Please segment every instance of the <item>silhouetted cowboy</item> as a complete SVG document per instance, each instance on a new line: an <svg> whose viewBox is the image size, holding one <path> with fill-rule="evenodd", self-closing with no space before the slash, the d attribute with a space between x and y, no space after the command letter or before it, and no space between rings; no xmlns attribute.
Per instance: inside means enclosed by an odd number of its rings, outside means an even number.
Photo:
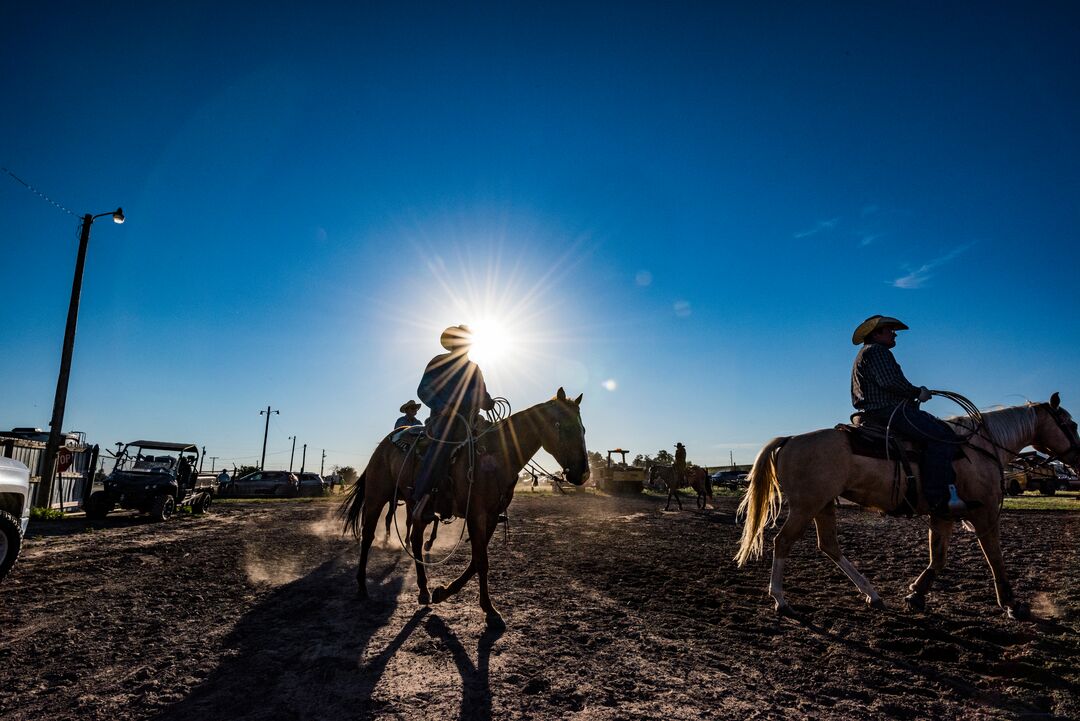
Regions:
<svg viewBox="0 0 1080 721"><path fill-rule="evenodd" d="M420 398L432 411L428 426L428 435L433 439L423 458L414 483L413 499L416 503L413 516L419 521L423 516L433 483L437 483L447 476L450 456L455 444L467 438L466 424L471 425L479 410L492 410L494 401L487 391L480 368L467 357L472 334L466 325L449 327L442 333L440 343L449 352L435 357L428 363L417 391Z"/></svg>
<svg viewBox="0 0 1080 721"><path fill-rule="evenodd" d="M404 414L395 422L394 429L410 426L422 425L422 422L417 419L417 412L422 408L421 404L410 399L410 400L401 406L399 411Z"/></svg>

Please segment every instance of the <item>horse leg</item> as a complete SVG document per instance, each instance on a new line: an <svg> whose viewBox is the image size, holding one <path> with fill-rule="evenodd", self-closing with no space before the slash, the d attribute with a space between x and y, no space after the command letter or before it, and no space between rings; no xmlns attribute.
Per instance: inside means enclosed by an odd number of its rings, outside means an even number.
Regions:
<svg viewBox="0 0 1080 721"><path fill-rule="evenodd" d="M671 488L669 486L669 492L667 498L667 502L665 506L665 511L669 510L673 492Z"/></svg>
<svg viewBox="0 0 1080 721"><path fill-rule="evenodd" d="M439 586L432 590L432 603L439 603L460 591L476 572L475 554L474 553L468 566L458 577L446 587ZM486 543L489 543L495 529L494 525L487 533L487 539ZM476 534L470 531L470 542L477 537Z"/></svg>
<svg viewBox="0 0 1080 721"><path fill-rule="evenodd" d="M785 600L783 592L783 578L786 562L793 545L803 534L813 516L798 509L792 509L782 527L774 538L774 549L769 591L776 604L776 612L781 615L791 613L790 605Z"/></svg>
<svg viewBox="0 0 1080 721"><path fill-rule="evenodd" d="M869 581L842 553L836 533L836 521L835 508L831 501L828 505L814 517L818 541L818 548L837 565L865 597L867 604L876 609L884 609L885 605Z"/></svg>
<svg viewBox="0 0 1080 721"><path fill-rule="evenodd" d="M385 541L389 543L391 535L391 527L396 510L396 506L392 500L385 518Z"/></svg>
<svg viewBox="0 0 1080 721"><path fill-rule="evenodd" d="M424 551L429 553L437 537L438 530L440 526L440 522L437 517L433 522L432 526L432 530L428 540L424 545Z"/></svg>
<svg viewBox="0 0 1080 721"><path fill-rule="evenodd" d="M1000 531L996 517L992 522L984 515L977 520L972 517L972 523L976 530L979 542L985 557L991 569L994 580L998 605L1005 610L1010 618L1020 620L1025 620L1030 617L1030 610L1029 605L1016 599L1007 575L1000 546Z"/></svg>
<svg viewBox="0 0 1080 721"><path fill-rule="evenodd" d="M925 595L930 589L936 577L945 567L948 548L955 524L952 520L933 516L928 534L929 538L930 558L929 565L909 587L912 592L903 599L912 608L920 611L925 608Z"/></svg>
<svg viewBox="0 0 1080 721"><path fill-rule="evenodd" d="M470 534L472 541L472 553L479 581L479 600L481 608L485 611L488 628L497 629L505 628L505 623L501 615L495 608L491 602L488 587L488 546L489 540L497 523L495 519L478 518L470 524ZM486 530L490 524L492 531ZM490 520L489 524L484 522Z"/></svg>
<svg viewBox="0 0 1080 721"><path fill-rule="evenodd" d="M424 565L422 548L425 525L422 521L413 526L410 537L412 553L415 563L418 591L418 603L421 605L428 605L431 601L431 597L427 587L426 569Z"/></svg>
<svg viewBox="0 0 1080 721"><path fill-rule="evenodd" d="M358 595L362 600L368 597L366 586L366 569L368 561L370 548L372 544L378 524L378 519L382 504L371 503L370 507L366 502L362 512L363 516L361 527L361 546L359 563L356 578L358 589Z"/></svg>

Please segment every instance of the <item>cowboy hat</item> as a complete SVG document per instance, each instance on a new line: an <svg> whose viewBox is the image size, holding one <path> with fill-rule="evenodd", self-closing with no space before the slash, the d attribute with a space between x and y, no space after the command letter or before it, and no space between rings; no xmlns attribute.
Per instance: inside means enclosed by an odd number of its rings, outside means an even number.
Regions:
<svg viewBox="0 0 1080 721"><path fill-rule="evenodd" d="M403 413L409 414L413 413L421 408L421 404L415 401L411 400L401 406L399 410Z"/></svg>
<svg viewBox="0 0 1080 721"><path fill-rule="evenodd" d="M449 327L443 331L440 340L441 345L448 350L453 351L460 347L468 347L471 343L471 331L467 325L459 325Z"/></svg>
<svg viewBox="0 0 1080 721"><path fill-rule="evenodd" d="M680 448L685 446L681 443L681 442L677 442L675 445L676 448Z"/></svg>
<svg viewBox="0 0 1080 721"><path fill-rule="evenodd" d="M864 343L867 337L880 328L890 328L896 330L909 330L908 326L896 318L879 315L874 315L863 321L855 330L852 337L852 344L857 345Z"/></svg>

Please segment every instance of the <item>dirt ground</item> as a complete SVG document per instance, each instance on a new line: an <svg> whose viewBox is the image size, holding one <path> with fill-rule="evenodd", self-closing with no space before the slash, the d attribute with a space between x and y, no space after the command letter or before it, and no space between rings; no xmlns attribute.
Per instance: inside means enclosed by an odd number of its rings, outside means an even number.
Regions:
<svg viewBox="0 0 1080 721"><path fill-rule="evenodd" d="M972 533L957 532L948 570L921 614L902 608L906 586L927 562L922 521L885 519L853 508L840 510L840 536L846 552L874 582L891 609L880 613L865 607L852 585L815 548L811 532L797 547L788 574L787 594L802 619L777 619L765 594L767 562L738 571L731 560L738 536L734 498L717 498L716 509L664 513L656 497L614 498L582 493L562 497L523 493L512 504L508 546L500 530L492 542L492 596L509 624L504 632L485 631L474 580L459 596L433 608L417 607L411 564L395 543L378 542L369 568L373 601L359 603L355 590L356 544L339 535L330 501L217 504L206 517L181 516L159 525L129 514L94 523L73 519L32 524L21 562L0 590L0 719L60 719L639 718L1080 718L1080 565L1076 562L1080 512L1006 513L1003 538L1017 591L1033 603L1035 621L1008 621L993 604L992 583ZM467 563L460 554L434 572L435 582L446 582ZM445 527L433 556L443 556L458 537L460 523Z"/></svg>

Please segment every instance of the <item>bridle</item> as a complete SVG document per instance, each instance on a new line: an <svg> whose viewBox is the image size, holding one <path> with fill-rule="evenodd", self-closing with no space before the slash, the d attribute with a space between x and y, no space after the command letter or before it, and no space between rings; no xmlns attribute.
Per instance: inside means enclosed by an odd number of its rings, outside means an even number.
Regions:
<svg viewBox="0 0 1080 721"><path fill-rule="evenodd" d="M1058 427L1070 445L1068 449L1060 454L1050 453L1045 463L1053 461L1060 461L1074 467L1080 457L1080 438L1078 438L1078 429L1076 421L1065 419L1063 409L1046 404L1046 407L1050 416ZM1072 456L1071 462L1065 460L1066 456Z"/></svg>

